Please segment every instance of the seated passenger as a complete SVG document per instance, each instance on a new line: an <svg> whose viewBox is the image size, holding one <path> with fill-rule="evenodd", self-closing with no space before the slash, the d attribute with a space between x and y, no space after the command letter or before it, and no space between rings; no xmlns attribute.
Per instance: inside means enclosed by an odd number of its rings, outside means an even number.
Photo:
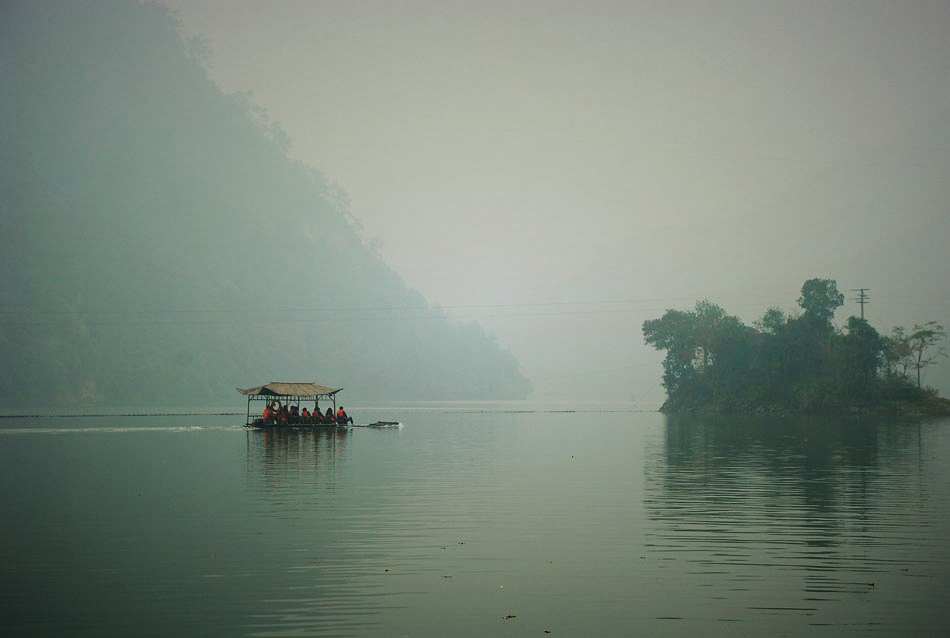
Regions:
<svg viewBox="0 0 950 638"><path fill-rule="evenodd" d="M304 407L301 412L300 416L305 419L309 419L311 416L310 412L309 412L308 408Z"/></svg>
<svg viewBox="0 0 950 638"><path fill-rule="evenodd" d="M274 418L274 411L272 408L272 404L268 403L265 407L263 411L262 418L263 423L271 423Z"/></svg>
<svg viewBox="0 0 950 638"><path fill-rule="evenodd" d="M336 421L338 425L345 425L349 423L353 423L352 418L348 416L344 409L342 405L338 409L336 417Z"/></svg>
<svg viewBox="0 0 950 638"><path fill-rule="evenodd" d="M332 408L328 407L325 414L324 421L327 424L331 424L335 423L335 417Z"/></svg>

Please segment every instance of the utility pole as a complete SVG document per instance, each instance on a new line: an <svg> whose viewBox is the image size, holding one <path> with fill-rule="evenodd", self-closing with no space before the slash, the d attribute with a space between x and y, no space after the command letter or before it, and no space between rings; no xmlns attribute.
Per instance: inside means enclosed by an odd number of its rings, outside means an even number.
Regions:
<svg viewBox="0 0 950 638"><path fill-rule="evenodd" d="M857 296L854 300L860 305L861 311L861 319L864 320L865 318L865 314L864 309L865 305L870 303L870 299L868 294L870 290L869 288L858 288L851 290L857 293Z"/></svg>

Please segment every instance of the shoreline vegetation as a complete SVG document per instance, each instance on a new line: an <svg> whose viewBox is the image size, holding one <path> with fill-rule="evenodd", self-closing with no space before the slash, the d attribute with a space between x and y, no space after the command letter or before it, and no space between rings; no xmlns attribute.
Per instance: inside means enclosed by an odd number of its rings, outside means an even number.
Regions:
<svg viewBox="0 0 950 638"><path fill-rule="evenodd" d="M841 328L833 324L834 313L845 301L834 280L815 278L804 282L798 302L801 312L792 315L771 307L750 327L708 299L697 302L692 310L667 310L661 318L645 321L642 327L645 343L666 353L663 363L663 383L668 397L659 411L674 414L750 414L773 415L822 414L929 416L950 416L950 401L922 383L922 372L947 354L943 345L946 335L943 325L933 321L913 325L912 329L897 327L884 336L865 319L851 316Z"/></svg>

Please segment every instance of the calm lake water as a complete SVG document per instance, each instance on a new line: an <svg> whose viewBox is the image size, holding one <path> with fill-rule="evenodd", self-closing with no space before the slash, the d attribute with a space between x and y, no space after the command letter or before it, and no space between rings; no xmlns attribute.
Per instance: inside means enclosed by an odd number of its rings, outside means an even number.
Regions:
<svg viewBox="0 0 950 638"><path fill-rule="evenodd" d="M400 429L270 433L242 430L243 416L0 419L0 634L19 635L440 636L579 636L946 635L950 619L950 421L928 422L671 418L639 412L577 413L512 412L507 406L434 406L351 412L362 422L394 416L405 425Z"/></svg>

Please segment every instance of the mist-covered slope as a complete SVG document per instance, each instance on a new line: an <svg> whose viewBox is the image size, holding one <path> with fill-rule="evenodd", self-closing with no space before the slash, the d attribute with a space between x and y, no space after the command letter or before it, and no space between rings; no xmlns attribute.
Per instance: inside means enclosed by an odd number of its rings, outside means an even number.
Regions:
<svg viewBox="0 0 950 638"><path fill-rule="evenodd" d="M15 405L208 403L235 400L234 386L284 380L310 380L344 386L350 399L521 398L530 390L513 357L475 325L460 325L447 320L364 245L342 195L318 172L286 157L286 139L245 97L224 95L207 79L200 47L181 41L174 18L160 7L110 0L93 2L13 2L2 8L3 68L3 97L0 193L0 269L0 404Z"/></svg>

